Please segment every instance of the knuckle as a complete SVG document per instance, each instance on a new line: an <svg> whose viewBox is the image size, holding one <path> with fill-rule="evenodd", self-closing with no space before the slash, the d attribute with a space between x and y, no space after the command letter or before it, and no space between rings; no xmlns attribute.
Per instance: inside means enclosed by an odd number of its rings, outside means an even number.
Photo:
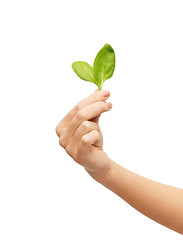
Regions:
<svg viewBox="0 0 183 240"><path fill-rule="evenodd" d="M86 145L90 144L89 143L89 140L88 139L85 135L81 137L81 142Z"/></svg>
<svg viewBox="0 0 183 240"><path fill-rule="evenodd" d="M80 109L76 114L76 118L80 120L83 120L84 119L84 115L82 111Z"/></svg>
<svg viewBox="0 0 183 240"><path fill-rule="evenodd" d="M107 108L107 106L105 102L101 101L97 103L99 108L102 110L100 111L105 111Z"/></svg>
<svg viewBox="0 0 183 240"><path fill-rule="evenodd" d="M55 130L57 135L60 137L60 136L63 132L65 128L63 125L63 122L62 121L56 126Z"/></svg>
<svg viewBox="0 0 183 240"><path fill-rule="evenodd" d="M96 90L93 94L93 98L96 102L97 101L99 100L99 92L97 91Z"/></svg>
<svg viewBox="0 0 183 240"><path fill-rule="evenodd" d="M66 148L66 144L65 139L63 136L60 136L59 141L60 146L64 148Z"/></svg>
<svg viewBox="0 0 183 240"><path fill-rule="evenodd" d="M108 111L109 109L108 105L104 102L103 105L103 111Z"/></svg>
<svg viewBox="0 0 183 240"><path fill-rule="evenodd" d="M104 110L108 110L108 107L106 103L104 102L102 103L103 107Z"/></svg>
<svg viewBox="0 0 183 240"><path fill-rule="evenodd" d="M59 125L57 128L56 126L56 133L58 137L60 137L62 133L62 129Z"/></svg>
<svg viewBox="0 0 183 240"><path fill-rule="evenodd" d="M99 140L100 138L100 134L98 130L94 130L93 132L95 137Z"/></svg>
<svg viewBox="0 0 183 240"><path fill-rule="evenodd" d="M66 127L61 126L61 124L58 124L55 130L59 138L62 134L63 135L64 132L65 134Z"/></svg>
<svg viewBox="0 0 183 240"><path fill-rule="evenodd" d="M85 130L89 129L91 125L89 121L83 121L81 125L81 127Z"/></svg>
<svg viewBox="0 0 183 240"><path fill-rule="evenodd" d="M93 133L98 136L100 135L99 131L95 129L94 131L93 129Z"/></svg>
<svg viewBox="0 0 183 240"><path fill-rule="evenodd" d="M62 148L63 146L63 140L61 136L59 139L59 144Z"/></svg>
<svg viewBox="0 0 183 240"><path fill-rule="evenodd" d="M74 152L73 154L73 158L77 163L81 164L81 158L82 160L81 155L82 154L78 154L78 152Z"/></svg>
<svg viewBox="0 0 183 240"><path fill-rule="evenodd" d="M71 150L70 145L67 145L65 148L66 151L68 155L71 155Z"/></svg>
<svg viewBox="0 0 183 240"><path fill-rule="evenodd" d="M96 129L96 131L99 131L100 129L99 125L97 123L90 121L83 121L80 126L82 131L92 131Z"/></svg>

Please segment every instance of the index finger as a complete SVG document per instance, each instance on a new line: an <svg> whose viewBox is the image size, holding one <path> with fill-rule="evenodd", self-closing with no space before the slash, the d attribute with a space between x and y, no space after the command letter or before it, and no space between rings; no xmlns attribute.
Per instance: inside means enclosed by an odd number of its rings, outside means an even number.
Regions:
<svg viewBox="0 0 183 240"><path fill-rule="evenodd" d="M61 121L62 126L66 126L72 119L75 116L76 112L89 105L99 101L104 101L108 99L110 95L110 92L105 90L96 90L94 93L80 101L74 108L70 111L69 112Z"/></svg>

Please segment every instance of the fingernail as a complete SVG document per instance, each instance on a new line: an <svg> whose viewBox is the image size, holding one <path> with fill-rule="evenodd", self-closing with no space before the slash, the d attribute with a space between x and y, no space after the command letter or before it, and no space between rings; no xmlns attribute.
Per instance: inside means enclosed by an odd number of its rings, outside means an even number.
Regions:
<svg viewBox="0 0 183 240"><path fill-rule="evenodd" d="M109 97L110 93L109 91L104 91L103 94L104 97Z"/></svg>
<svg viewBox="0 0 183 240"><path fill-rule="evenodd" d="M109 101L107 104L109 108L112 108L112 105Z"/></svg>

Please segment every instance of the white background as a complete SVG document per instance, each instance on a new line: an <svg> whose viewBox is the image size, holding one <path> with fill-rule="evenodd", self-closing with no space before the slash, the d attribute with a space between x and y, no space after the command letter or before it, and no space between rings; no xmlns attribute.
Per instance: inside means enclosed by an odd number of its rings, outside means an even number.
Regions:
<svg viewBox="0 0 183 240"><path fill-rule="evenodd" d="M44 0L18 1L0 0L0 7L0 133L0 239L37 240L78 239L82 240L121 239L129 240L134 239L182 239L181 235L158 224L139 213L117 196L93 180L80 165L76 164L59 145L55 130L56 125L76 103L94 92L97 87L93 84L80 80L71 68L72 62L82 60L92 64L96 54L105 43L109 43L114 49L116 53L116 68L113 78L105 82L103 89L110 90L113 109L101 116L100 124L104 137L104 149L110 157L121 165L145 177L170 185L183 188L182 164L183 160L183 28L183 5L182 0L124 1L102 1L98 0L88 1L84 0L50 1Z"/></svg>

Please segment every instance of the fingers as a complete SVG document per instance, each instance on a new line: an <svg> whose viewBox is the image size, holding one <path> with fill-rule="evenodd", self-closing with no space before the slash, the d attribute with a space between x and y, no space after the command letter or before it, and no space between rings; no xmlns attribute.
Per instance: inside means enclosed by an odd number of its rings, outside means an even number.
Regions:
<svg viewBox="0 0 183 240"><path fill-rule="evenodd" d="M73 149L78 147L82 137L90 132L95 130L102 134L100 130L100 128L98 124L94 122L89 121L85 121L81 123L81 124L77 129L73 136L70 139L69 137L65 135L60 137L60 144L64 147L65 145L65 147L69 145L69 148L72 149ZM102 145L102 142L99 144ZM61 142L62 140L62 144ZM102 138L101 139L102 141Z"/></svg>
<svg viewBox="0 0 183 240"><path fill-rule="evenodd" d="M101 114L99 114L99 115L91 119L91 121L92 121L98 124L99 122L99 121Z"/></svg>
<svg viewBox="0 0 183 240"><path fill-rule="evenodd" d="M94 93L89 96L78 103L75 107L77 110L77 111L93 103L100 101L104 101L108 99L110 95L110 92L109 91L101 90L103 91L96 90Z"/></svg>
<svg viewBox="0 0 183 240"><path fill-rule="evenodd" d="M80 140L82 137L83 136L90 132L94 130L100 131L100 128L98 124L94 122L89 121L86 121L82 122L80 126L77 129L75 133L72 138L73 142L80 142Z"/></svg>
<svg viewBox="0 0 183 240"><path fill-rule="evenodd" d="M87 154L90 150L92 146L93 145L97 142L100 141L100 133L96 130L94 130L90 132L83 136L82 137L79 144L79 154L83 155Z"/></svg>
<svg viewBox="0 0 183 240"><path fill-rule="evenodd" d="M88 137L86 136L91 136L87 133L93 132L94 133L90 135L93 136L95 136L99 134L99 135L96 139L96 141L93 140L93 143L95 147L102 147L103 141L103 137L99 127L98 124L90 121L84 121L78 128L75 133L70 139L67 137L61 136L59 142L61 146L65 148L67 153L77 161L78 158L79 162L81 159L80 150L78 150L80 145L80 142L87 140ZM97 132L99 133L96 133Z"/></svg>
<svg viewBox="0 0 183 240"><path fill-rule="evenodd" d="M108 91L100 90L102 91L96 90L95 92L78 103L66 116L62 119L58 125L58 129L61 127L59 126L63 127L67 125L72 119L76 113L77 112L89 105L99 101L104 101L108 99L110 95L110 92Z"/></svg>
<svg viewBox="0 0 183 240"><path fill-rule="evenodd" d="M111 110L112 104L108 102L107 103L105 102L99 101L101 102L96 102L82 109L76 113L76 114L70 123L67 130L68 132L68 137L70 137L72 136L83 121L86 121L96 117L97 116L104 112Z"/></svg>

